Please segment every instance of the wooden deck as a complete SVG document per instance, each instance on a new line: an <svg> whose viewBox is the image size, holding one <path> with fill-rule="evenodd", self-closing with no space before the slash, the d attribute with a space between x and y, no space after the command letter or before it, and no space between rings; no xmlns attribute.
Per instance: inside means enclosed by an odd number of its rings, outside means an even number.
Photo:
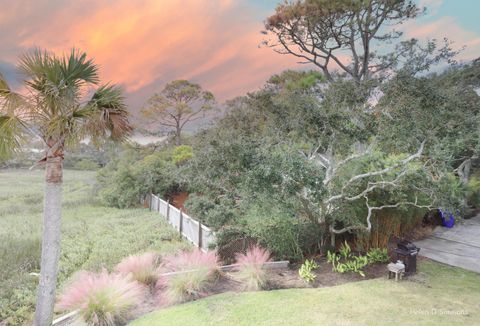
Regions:
<svg viewBox="0 0 480 326"><path fill-rule="evenodd" d="M434 233L429 237L423 240L414 243L421 248L420 255L448 265L460 267L469 270L480 273L480 214L472 219L464 220L455 225L451 230L443 227L437 227Z"/></svg>

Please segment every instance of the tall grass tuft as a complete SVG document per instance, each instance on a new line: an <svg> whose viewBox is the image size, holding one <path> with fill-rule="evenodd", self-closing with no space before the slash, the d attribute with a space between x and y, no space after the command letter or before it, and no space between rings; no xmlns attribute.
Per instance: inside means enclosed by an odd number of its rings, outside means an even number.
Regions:
<svg viewBox="0 0 480 326"><path fill-rule="evenodd" d="M197 249L191 252L185 251L175 255L165 257L161 269L164 274L170 272L174 274L160 278L157 283L157 290L159 290L159 301L160 305L177 303L191 300L203 296L205 291L210 283L214 280L219 269L218 259L215 252L204 253Z"/></svg>
<svg viewBox="0 0 480 326"><path fill-rule="evenodd" d="M144 295L144 287L138 283L127 277L121 275L109 274L105 271L98 274L84 271L77 274L69 285L65 288L58 301L56 309L60 311L67 311L78 310L81 317L88 325L97 326L112 326L125 324L132 315L133 309L141 303Z"/></svg>
<svg viewBox="0 0 480 326"><path fill-rule="evenodd" d="M159 263L159 255L150 252L139 255L133 255L126 258L121 261L115 268L115 272L116 272L124 276L131 276L132 279L138 282L147 286L152 286L156 283L158 278L158 274L157 270Z"/></svg>
<svg viewBox="0 0 480 326"><path fill-rule="evenodd" d="M265 288L268 280L267 278L267 274L263 266L266 262L270 261L270 257L271 255L269 251L258 246L253 246L244 254L238 254L236 257L236 261L239 266L237 268L238 272L235 274L235 278L242 282L247 290L259 290Z"/></svg>

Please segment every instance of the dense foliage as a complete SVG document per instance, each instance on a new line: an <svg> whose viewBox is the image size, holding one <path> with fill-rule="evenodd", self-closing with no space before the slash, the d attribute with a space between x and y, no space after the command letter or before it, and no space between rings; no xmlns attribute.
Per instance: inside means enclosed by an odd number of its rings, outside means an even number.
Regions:
<svg viewBox="0 0 480 326"><path fill-rule="evenodd" d="M423 11L411 1L284 1L266 21L266 33L279 51L312 62L320 71L288 71L272 76L261 90L228 101L225 115L208 129L200 132L187 141L188 147L166 148L149 156L131 153L102 171L102 196L108 203L121 207L135 204L148 190L167 197L180 190L190 194L185 206L189 213L217 231L217 244L224 248L241 239L253 240L268 248L276 258L300 259L306 254L326 250L337 243L336 235L356 237L359 249L383 246L391 234L409 231L430 209L441 208L461 216L470 205L478 204L478 178L474 176L479 163L480 137L480 61L458 64L448 41L442 45L434 40L424 43L415 39L406 40L390 26L419 16ZM348 60L339 59L340 50L348 54ZM368 240L373 231L376 235L375 241ZM400 223L386 223L389 218ZM403 226L394 231L392 225ZM336 71L330 62L336 62Z"/></svg>
<svg viewBox="0 0 480 326"><path fill-rule="evenodd" d="M462 184L457 169L463 160L478 156L479 138L479 97L475 91L478 80L471 78L460 86L451 81L463 74L474 76L480 68L476 62L469 65L454 67L441 74L417 76L404 71L380 87L368 82L360 83L344 80L326 84L319 73L287 71L272 77L261 91L230 101L227 114L209 129L199 133L185 145L174 148L167 147L153 152L149 149L126 149L123 156L100 171L101 196L106 202L119 207L136 205L142 196L152 191L166 197L180 190L190 194L185 206L189 214L218 231L218 242L225 245L238 238L254 238L279 258L300 258L306 253L316 252L325 246L333 227L360 235L367 231L368 217L375 219L380 210L391 211L391 217L411 223L412 216L418 221L428 209L439 207L460 213L465 206L464 198L469 194L469 201L474 202L479 187L473 176L467 185ZM318 153L338 164L333 168L326 170ZM373 105L370 100L375 91L383 94ZM379 171L385 172L366 177L356 177Z"/></svg>

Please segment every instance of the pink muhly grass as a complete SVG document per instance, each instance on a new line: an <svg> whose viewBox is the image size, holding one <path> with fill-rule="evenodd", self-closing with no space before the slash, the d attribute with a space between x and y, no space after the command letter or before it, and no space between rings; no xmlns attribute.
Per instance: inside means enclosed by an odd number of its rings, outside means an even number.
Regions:
<svg viewBox="0 0 480 326"><path fill-rule="evenodd" d="M239 266L237 268L237 272L235 276L238 280L244 283L247 290L259 290L265 287L267 280L267 275L266 270L262 267L266 262L270 261L270 257L271 255L269 251L258 246L253 246L244 254L236 254L236 261Z"/></svg>
<svg viewBox="0 0 480 326"><path fill-rule="evenodd" d="M197 249L191 252L185 251L175 255L165 257L163 261L162 268L162 273L173 273L170 275L164 275L158 279L156 286L160 305L163 305L187 301L193 299L203 296L206 289L215 276L219 269L218 259L215 252L204 253Z"/></svg>
<svg viewBox="0 0 480 326"><path fill-rule="evenodd" d="M66 311L79 310L79 314L88 325L105 326L111 326L125 323L131 316L132 310L141 303L144 295L144 288L138 283L121 275L112 275L104 271L98 274L84 271L77 273L74 277L73 281L68 284L59 298L56 308L61 311Z"/></svg>
<svg viewBox="0 0 480 326"><path fill-rule="evenodd" d="M115 272L116 272L124 276L131 276L133 280L148 286L154 285L157 281L158 275L157 271L159 259L158 255L154 253L146 253L139 255L133 255L126 258L121 261L115 268Z"/></svg>
<svg viewBox="0 0 480 326"><path fill-rule="evenodd" d="M210 251L205 253L198 249L194 249L193 251L183 251L174 255L171 255L164 257L162 266L162 269L168 272L184 271L202 269L206 269L213 273L218 270L219 266L217 257L215 251Z"/></svg>

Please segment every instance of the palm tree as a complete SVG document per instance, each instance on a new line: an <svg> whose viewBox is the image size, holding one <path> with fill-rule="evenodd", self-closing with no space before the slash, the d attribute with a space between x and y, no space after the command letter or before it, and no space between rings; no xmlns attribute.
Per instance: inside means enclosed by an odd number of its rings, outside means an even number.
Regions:
<svg viewBox="0 0 480 326"><path fill-rule="evenodd" d="M83 139L88 138L97 143L103 138L110 138L114 140L122 140L130 133L131 129L128 119L128 114L121 90L116 86L107 84L93 89L99 83L98 68L92 60L87 59L86 54L74 49L69 53L59 57L44 50L37 49L20 57L19 69L25 77L24 84L25 90L20 93L13 92L4 77L0 74L0 156L7 157L20 148L29 133L42 139L45 144L45 156L38 164L45 164L45 190L41 266L34 322L36 326L49 326L52 321L60 251L62 181L64 149L79 143Z"/></svg>

